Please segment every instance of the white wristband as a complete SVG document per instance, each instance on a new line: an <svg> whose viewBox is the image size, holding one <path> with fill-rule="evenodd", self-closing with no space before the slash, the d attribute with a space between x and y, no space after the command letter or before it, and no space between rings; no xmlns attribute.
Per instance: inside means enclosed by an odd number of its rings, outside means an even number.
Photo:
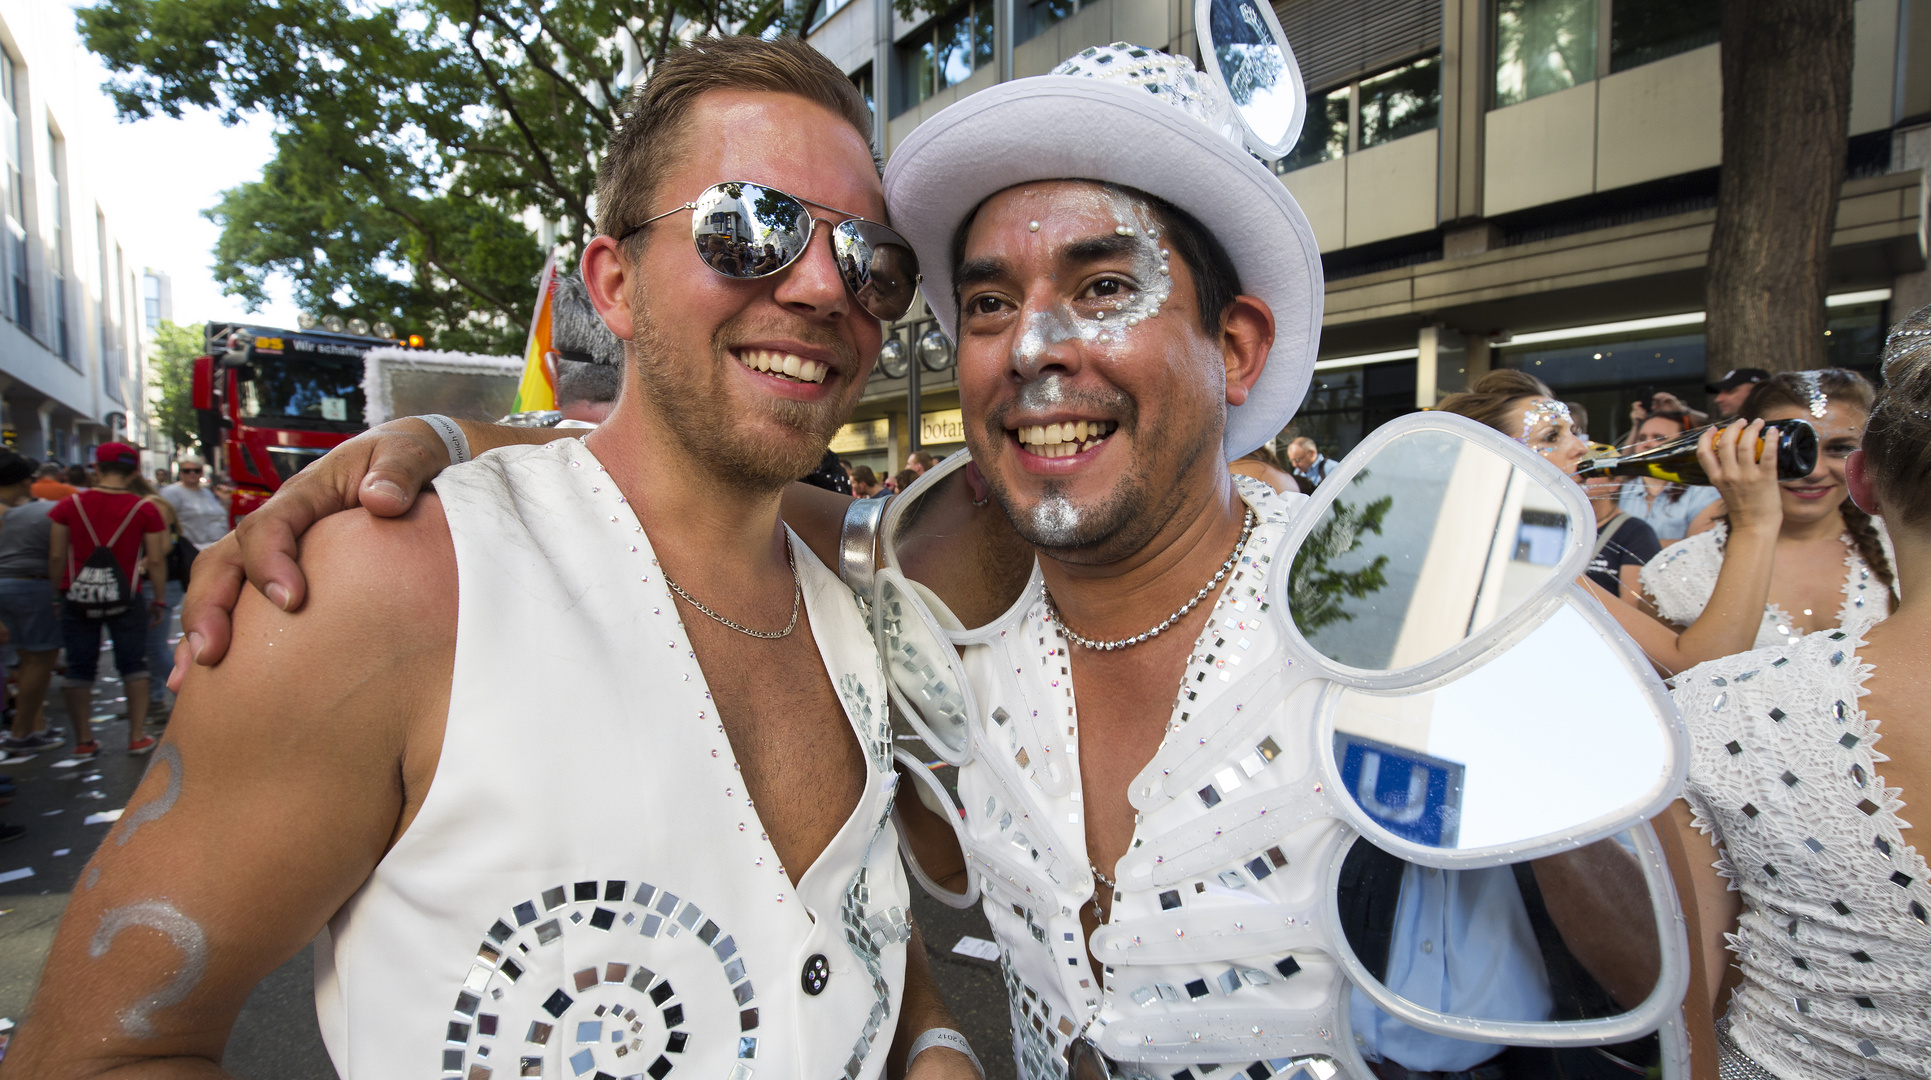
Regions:
<svg viewBox="0 0 1931 1080"><path fill-rule="evenodd" d="M931 1028L920 1034L911 1045L906 1058L906 1068L909 1070L914 1059L924 1050L937 1046L948 1048L965 1055L983 1080L985 1073L982 1065L965 1037L956 1030L944 1028Z"/></svg>
<svg viewBox="0 0 1931 1080"><path fill-rule="evenodd" d="M441 414L426 414L415 417L429 424L442 440L450 457L450 465L459 464L469 461L472 457L466 437L459 426L450 418Z"/></svg>

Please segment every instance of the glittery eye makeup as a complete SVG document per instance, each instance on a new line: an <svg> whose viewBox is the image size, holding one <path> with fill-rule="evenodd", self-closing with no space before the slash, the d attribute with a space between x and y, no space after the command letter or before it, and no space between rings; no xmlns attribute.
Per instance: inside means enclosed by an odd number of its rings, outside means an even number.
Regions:
<svg viewBox="0 0 1931 1080"><path fill-rule="evenodd" d="M1569 409L1564 403L1545 399L1535 399L1522 415L1522 431L1516 440L1546 456L1555 449L1555 442L1539 446L1531 444L1531 435L1544 424L1553 424L1557 433L1574 426Z"/></svg>

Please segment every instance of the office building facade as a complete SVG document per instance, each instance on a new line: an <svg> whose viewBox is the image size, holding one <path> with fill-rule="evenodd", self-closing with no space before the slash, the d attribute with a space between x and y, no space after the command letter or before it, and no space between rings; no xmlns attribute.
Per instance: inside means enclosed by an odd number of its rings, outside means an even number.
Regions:
<svg viewBox="0 0 1931 1080"><path fill-rule="evenodd" d="M106 167L108 148L87 146L81 137L83 110L92 107L98 75L83 67L69 7L30 0L0 0L0 179L0 371L0 438L28 457L74 464L90 461L93 446L116 438L145 444L149 437L144 391L142 263L124 245L88 186L89 167Z"/></svg>
<svg viewBox="0 0 1931 1080"><path fill-rule="evenodd" d="M1288 434L1308 434L1337 457L1384 420L1434 403L1492 365L1523 368L1588 409L1592 436L1607 441L1627 430L1629 401L1661 389L1701 405L1706 372L1701 329L1705 267L1720 169L1721 91L1716 0L1281 0L1275 7L1302 69L1310 103L1301 141L1276 170L1310 218L1327 276L1322 354L1309 395ZM1849 157L1832 250L1828 349L1835 363L1873 371L1885 322L1931 301L1926 259L1924 170L1931 159L1931 0L1857 0ZM885 152L945 105L999 80L1043 73L1082 48L1122 40L1198 57L1190 0L971 0L908 21L882 0L816 0L805 37L847 71L875 103L878 139ZM922 443L937 453L961 446L950 345L919 311L898 326L853 422L835 445L852 461L895 469L911 444L906 374L920 364Z"/></svg>

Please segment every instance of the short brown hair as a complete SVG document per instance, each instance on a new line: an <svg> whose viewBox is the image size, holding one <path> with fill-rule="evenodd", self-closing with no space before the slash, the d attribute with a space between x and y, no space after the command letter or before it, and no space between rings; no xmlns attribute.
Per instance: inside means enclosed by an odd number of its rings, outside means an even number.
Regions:
<svg viewBox="0 0 1931 1080"><path fill-rule="evenodd" d="M631 88L620 107L621 122L610 138L598 167L597 224L600 233L615 237L647 218L659 183L678 158L688 113L702 94L714 90L789 93L822 105L850 123L870 143L873 117L856 85L823 54L795 37L780 37L769 41L750 36L704 37L669 50L646 81Z"/></svg>
<svg viewBox="0 0 1931 1080"><path fill-rule="evenodd" d="M1519 370L1498 367L1482 375L1465 391L1450 395L1439 403L1437 410L1466 416L1513 437L1517 435L1521 415L1510 409L1510 405L1526 397L1553 398L1549 388L1539 380Z"/></svg>

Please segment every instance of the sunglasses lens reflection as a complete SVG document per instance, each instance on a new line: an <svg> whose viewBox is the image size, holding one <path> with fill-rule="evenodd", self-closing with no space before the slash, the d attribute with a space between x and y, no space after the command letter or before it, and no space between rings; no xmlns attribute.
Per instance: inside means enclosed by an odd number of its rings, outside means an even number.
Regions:
<svg viewBox="0 0 1931 1080"><path fill-rule="evenodd" d="M713 186L700 195L693 217L693 235L700 256L710 268L732 279L754 279L774 273L794 260L809 241L812 221L805 207L789 195L757 185L733 182Z"/></svg>
<svg viewBox="0 0 1931 1080"><path fill-rule="evenodd" d="M897 320L909 309L918 284L918 262L905 239L887 227L871 222L853 219L839 224L833 232L833 242L840 269L848 288L863 309L875 317L885 321Z"/></svg>

